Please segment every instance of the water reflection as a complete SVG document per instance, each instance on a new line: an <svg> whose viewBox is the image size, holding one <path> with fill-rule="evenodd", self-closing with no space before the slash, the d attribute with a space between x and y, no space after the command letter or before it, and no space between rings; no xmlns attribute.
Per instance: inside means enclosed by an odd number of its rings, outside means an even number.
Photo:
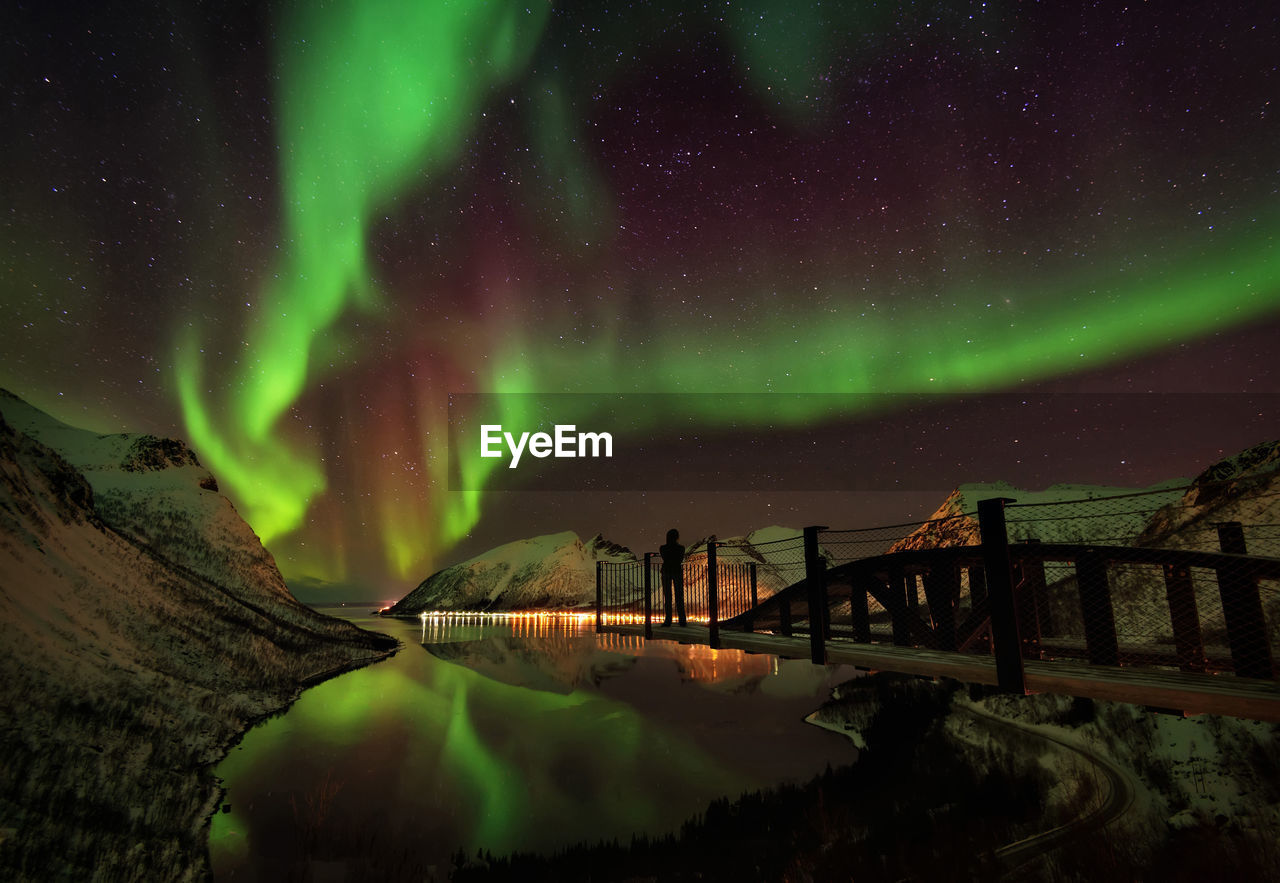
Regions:
<svg viewBox="0 0 1280 883"><path fill-rule="evenodd" d="M395 634L409 645L391 660L308 689L288 713L255 728L217 770L228 786L231 813L215 815L210 849L217 879L266 879L297 871L304 864L331 863L337 872L387 877L425 875L433 864L442 879L454 850L548 850L582 840L670 830L715 798L807 776L854 757L846 741L800 722L821 701L830 682L851 674L759 656L595 633L588 624L524 618L498 623L459 619L450 622L358 621Z"/></svg>

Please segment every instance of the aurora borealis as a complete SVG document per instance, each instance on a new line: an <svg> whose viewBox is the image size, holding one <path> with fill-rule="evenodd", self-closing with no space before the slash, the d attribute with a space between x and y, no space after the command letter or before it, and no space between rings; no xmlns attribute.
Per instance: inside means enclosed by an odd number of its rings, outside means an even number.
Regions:
<svg viewBox="0 0 1280 883"><path fill-rule="evenodd" d="M1278 392L1273 342L1280 329L1276 13L1265 4L1049 9L1007 3L872 4L563 4L347 2L46 8L18 3L4 13L4 342L0 383L67 421L105 431L146 431L186 437L292 578L398 585L500 541L567 528L632 542L679 520L688 536L781 522L854 525L821 495L723 494L509 495L448 489L446 406L449 393L689 393ZM1217 455L1260 440L1255 426L1107 452L1112 471L1071 472L1078 437L1033 454L1044 482L1147 483L1196 471ZM731 399L695 414L651 415L678 427L821 429L829 414L734 409ZM1018 466L958 450L955 481L1018 480ZM864 517L925 516L937 497L878 502Z"/></svg>

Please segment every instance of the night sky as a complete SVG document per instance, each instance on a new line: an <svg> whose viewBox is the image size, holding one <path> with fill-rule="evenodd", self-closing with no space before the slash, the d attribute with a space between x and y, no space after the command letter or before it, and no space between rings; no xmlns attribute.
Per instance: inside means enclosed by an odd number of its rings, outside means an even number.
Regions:
<svg viewBox="0 0 1280 883"><path fill-rule="evenodd" d="M1140 485L1197 472L1218 456L1280 434L1270 397L1280 392L1275 346L1280 337L1279 14L1271 4L860 3L570 4L348 0L330 3L6 3L0 16L3 326L0 384L74 425L186 437L296 584L326 580L390 598L434 569L507 540L564 529L598 532L644 551L675 523L687 539L777 523L856 527L926 516L959 481ZM879 462L873 488L758 482L750 473L647 492L643 482L555 492L488 492L484 473L450 487L447 405L449 393L649 393L710 405L647 415L677 451L682 439L752 438L761 461L802 458L804 432L821 438L809 474L830 464L832 438L864 433L866 414L832 415L816 393L957 395L999 437L1023 436L1025 456L973 433L929 433L937 490L898 480L910 457ZM1088 407L1077 428L1035 433L994 392L1036 396L1134 395L1122 432L1101 431ZM1189 393L1222 393L1228 409L1206 422L1189 406L1185 433L1144 417ZM778 393L803 404L767 412L706 393ZM586 394L564 422L608 422ZM891 406L874 418L897 427Z"/></svg>

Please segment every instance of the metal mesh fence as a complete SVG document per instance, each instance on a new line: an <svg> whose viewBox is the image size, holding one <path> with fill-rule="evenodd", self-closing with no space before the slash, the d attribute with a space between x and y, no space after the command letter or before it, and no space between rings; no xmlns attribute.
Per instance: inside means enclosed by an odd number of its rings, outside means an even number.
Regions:
<svg viewBox="0 0 1280 883"><path fill-rule="evenodd" d="M618 625L643 621L644 609L644 581L643 564L639 562L597 562L598 620L602 625Z"/></svg>
<svg viewBox="0 0 1280 883"><path fill-rule="evenodd" d="M710 588L707 551L686 555L682 563L683 581L663 585L661 557L656 555L650 557L651 620L656 624L668 619L674 622L681 618L681 607L686 622L707 623L711 617ZM791 566L787 561L776 567L745 554L732 554L718 559L716 569L717 618L722 619L738 616L755 607L761 599L760 572L764 563L766 578L764 593L777 591ZM644 562L600 562L598 571L601 621L603 625L635 624L644 620ZM803 573L803 554L799 565Z"/></svg>
<svg viewBox="0 0 1280 883"><path fill-rule="evenodd" d="M824 637L981 654L996 652L992 628L993 606L1012 611L1021 658L1073 660L1106 665L1142 665L1273 678L1280 653L1280 494L1256 490L1243 497L1227 482L1171 487L1138 493L1009 504L1001 508L1009 576L999 602L992 596L987 554L975 512L959 512L939 519L862 529L817 531L819 570L825 574L819 599ZM761 543L733 540L717 543L717 620L727 628L791 634L811 632L804 534ZM603 605L618 618L643 614L642 566L623 566L610 580ZM711 615L706 548L686 558L684 591L687 619L705 623ZM652 578L655 620L663 614L657 561Z"/></svg>
<svg viewBox="0 0 1280 883"><path fill-rule="evenodd" d="M958 513L937 519L859 529L833 530L827 529L819 532L819 542L830 567L890 553L915 549L977 544L980 540L975 513Z"/></svg>
<svg viewBox="0 0 1280 883"><path fill-rule="evenodd" d="M717 561L724 564L755 564L757 571L757 592L760 600L765 600L781 590L802 580L805 575L805 563L803 535L797 534L767 542L753 543L737 540L722 541L717 543Z"/></svg>
<svg viewBox="0 0 1280 883"><path fill-rule="evenodd" d="M1039 541L1045 543L1135 545L1142 539L1152 517L1163 508L1174 505L1184 496L1189 486L1178 486L1149 491L1101 497L1080 497L1066 492L1066 499L1028 503L1011 503L1004 508L1009 542Z"/></svg>
<svg viewBox="0 0 1280 883"><path fill-rule="evenodd" d="M1280 563L1232 554L1087 548L1072 553L1060 552L1041 558L1032 545L1014 548L1021 555L1015 594L1026 658L1075 658L1108 665L1147 665L1195 671L1233 672L1252 677L1271 678L1280 645L1276 625L1280 620L1275 580L1266 577L1280 574Z"/></svg>
<svg viewBox="0 0 1280 883"><path fill-rule="evenodd" d="M1280 558L1280 491L1250 492L1246 497L1232 491L1235 483L1223 481L1183 485L1142 492L1101 497L1077 497L1045 502L1011 503L1005 509L1009 542L1039 541L1046 543L1090 544L1218 551L1217 523L1240 522L1244 528L1247 554Z"/></svg>
<svg viewBox="0 0 1280 883"><path fill-rule="evenodd" d="M830 568L889 554L926 549L975 546L981 541L975 512L962 512L936 519L854 530L824 530L819 533L819 541ZM902 596L905 607L917 615L928 616L928 604L924 599L923 571L918 568L908 568L900 573L887 571L876 581L882 586L875 592L866 592L866 586L837 578L827 585L830 635L866 642L891 642L895 635L894 618L885 601L887 595ZM967 568L961 578L964 582L963 599L969 599ZM792 626L803 630L808 628L807 615ZM897 629L899 640L905 640L900 621Z"/></svg>

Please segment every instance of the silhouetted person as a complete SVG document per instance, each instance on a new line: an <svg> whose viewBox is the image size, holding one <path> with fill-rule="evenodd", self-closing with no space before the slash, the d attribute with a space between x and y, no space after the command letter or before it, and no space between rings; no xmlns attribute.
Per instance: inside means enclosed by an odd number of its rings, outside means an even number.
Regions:
<svg viewBox="0 0 1280 883"><path fill-rule="evenodd" d="M678 621L681 626L686 625L683 588L683 561L686 548L678 543L679 533L673 528L666 533L666 544L658 549L662 559L661 576L665 615L663 626L670 626L672 621L672 608L673 588Z"/></svg>

